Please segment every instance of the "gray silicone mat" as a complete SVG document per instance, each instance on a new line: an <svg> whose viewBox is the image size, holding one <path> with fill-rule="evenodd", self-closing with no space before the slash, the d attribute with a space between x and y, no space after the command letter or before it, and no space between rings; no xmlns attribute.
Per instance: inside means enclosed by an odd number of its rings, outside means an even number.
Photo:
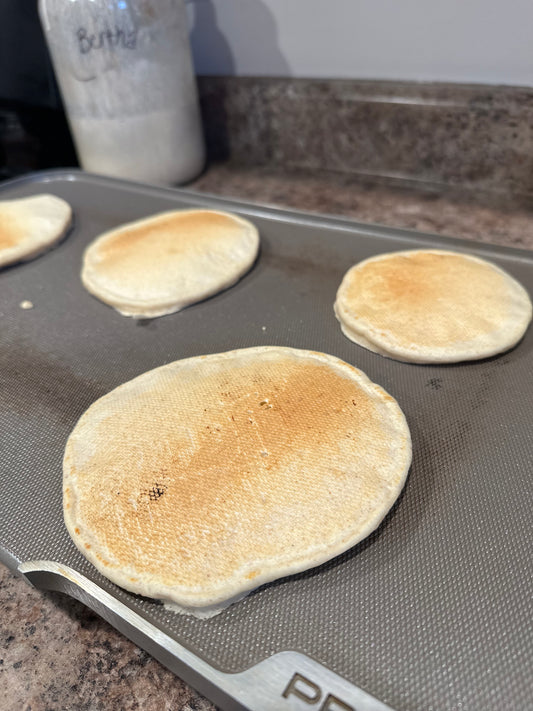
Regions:
<svg viewBox="0 0 533 711"><path fill-rule="evenodd" d="M484 361L448 366L409 365L382 358L348 341L341 333L331 307L343 273L356 261L383 251L429 246L462 249L495 261L533 291L533 254L408 232L264 208L190 193L144 187L77 173L59 172L32 176L1 186L0 199L47 191L69 200L76 214L73 229L61 244L40 258L0 272L0 419L2 454L0 461L0 550L7 563L48 558L77 569L218 669L237 672L281 650L302 651L400 711L520 710L530 708L533 695L531 666L532 478L533 328L513 351ZM141 372L182 357L262 344L277 344L329 352L360 368L398 399L411 427L415 459L403 494L377 532L350 551L320 568L267 585L217 617L204 621L172 615L157 604L122 591L101 577L72 545L61 520L61 460L65 442L78 417L98 397ZM82 250L97 234L116 225L163 210L198 205L233 210L251 219L261 231L262 247L256 266L235 287L177 314L153 320L138 321L125 318L87 294L78 279ZM18 304L29 299L35 308L23 311Z"/></svg>

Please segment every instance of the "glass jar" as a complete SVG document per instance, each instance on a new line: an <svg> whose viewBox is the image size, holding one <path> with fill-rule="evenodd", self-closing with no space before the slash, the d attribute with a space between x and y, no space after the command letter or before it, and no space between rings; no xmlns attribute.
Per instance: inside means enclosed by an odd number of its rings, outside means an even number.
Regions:
<svg viewBox="0 0 533 711"><path fill-rule="evenodd" d="M179 184L191 179L201 171L204 161L204 147L197 93L188 35L188 19L183 0L39 0L39 12L81 165L88 171L157 184Z"/></svg>

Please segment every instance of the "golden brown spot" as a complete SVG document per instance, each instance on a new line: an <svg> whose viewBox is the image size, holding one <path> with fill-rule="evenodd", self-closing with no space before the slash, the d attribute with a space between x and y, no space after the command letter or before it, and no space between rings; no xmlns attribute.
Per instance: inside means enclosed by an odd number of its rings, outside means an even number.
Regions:
<svg viewBox="0 0 533 711"><path fill-rule="evenodd" d="M132 228L125 228L111 235L98 246L99 256L110 266L117 260L123 261L125 254L135 254L142 258L164 258L178 252L196 250L201 243L208 243L220 238L226 230L240 229L235 220L228 216L208 211L196 211L189 213L177 213L156 217ZM157 245L157 252L154 251L154 244Z"/></svg>
<svg viewBox="0 0 533 711"><path fill-rule="evenodd" d="M8 249L18 244L21 240L21 231L16 220L9 216L5 215L0 215L0 249Z"/></svg>
<svg viewBox="0 0 533 711"><path fill-rule="evenodd" d="M347 307L361 323L371 324L375 333L390 333L401 342L435 346L445 346L471 338L476 331L484 332L493 328L493 324L503 319L506 307L498 290L503 278L488 264L480 263L455 254L435 254L427 252L417 252L410 255L392 254L384 259L369 262L356 268L347 280L343 299Z"/></svg>
<svg viewBox="0 0 533 711"><path fill-rule="evenodd" d="M77 535L81 534L80 533L80 530L77 526L74 530Z"/></svg>
<svg viewBox="0 0 533 711"><path fill-rule="evenodd" d="M428 299L434 300L442 291L443 277L450 268L457 268L457 258L431 254L418 254L413 256L395 256L385 260L372 262L361 267L357 274L357 280L352 283L348 291L348 297L358 296L360 291L366 287L379 294L380 301L396 308L399 304L411 308L426 307ZM457 281L451 273L452 281Z"/></svg>

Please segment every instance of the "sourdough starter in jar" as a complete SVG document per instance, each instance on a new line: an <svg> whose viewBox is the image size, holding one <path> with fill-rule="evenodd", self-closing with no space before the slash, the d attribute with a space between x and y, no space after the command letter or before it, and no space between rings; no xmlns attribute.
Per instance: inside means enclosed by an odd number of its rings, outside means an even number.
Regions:
<svg viewBox="0 0 533 711"><path fill-rule="evenodd" d="M196 85L189 45L187 19L183 0L39 0L39 10L81 165L92 172L158 184L182 183L194 177L201 171L204 160L204 148Z"/></svg>

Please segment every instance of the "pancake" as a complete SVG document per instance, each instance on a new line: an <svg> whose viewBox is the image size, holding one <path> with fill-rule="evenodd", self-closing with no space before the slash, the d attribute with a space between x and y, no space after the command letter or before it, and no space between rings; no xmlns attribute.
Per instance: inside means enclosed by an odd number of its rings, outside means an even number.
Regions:
<svg viewBox="0 0 533 711"><path fill-rule="evenodd" d="M506 351L517 344L523 336L531 320L532 306L528 293L518 282L502 269L491 263L471 255L440 250L414 250L379 255L356 264L345 275L337 293L334 310L343 332L349 339L370 350L391 358L413 363L442 363L481 359Z"/></svg>
<svg viewBox="0 0 533 711"><path fill-rule="evenodd" d="M58 242L65 234L72 220L72 211L70 205L62 199L50 194L42 194L29 197L0 201L0 268L17 262L29 260L37 256Z"/></svg>
<svg viewBox="0 0 533 711"><path fill-rule="evenodd" d="M209 210L181 210L163 213L121 226L98 237L87 249L84 255L81 278L84 285L89 292L124 315L132 317L157 317L176 312L191 304L210 296L232 285L251 268L259 250L259 236L254 224L233 214Z"/></svg>
<svg viewBox="0 0 533 711"><path fill-rule="evenodd" d="M264 346L180 360L140 375L95 402L81 417L67 442L64 459L64 519L73 542L104 576L132 592L173 603L198 613L232 600L263 583L319 565L353 546L379 526L403 487L411 461L411 440L406 420L396 401L357 369L332 356L304 350Z"/></svg>

